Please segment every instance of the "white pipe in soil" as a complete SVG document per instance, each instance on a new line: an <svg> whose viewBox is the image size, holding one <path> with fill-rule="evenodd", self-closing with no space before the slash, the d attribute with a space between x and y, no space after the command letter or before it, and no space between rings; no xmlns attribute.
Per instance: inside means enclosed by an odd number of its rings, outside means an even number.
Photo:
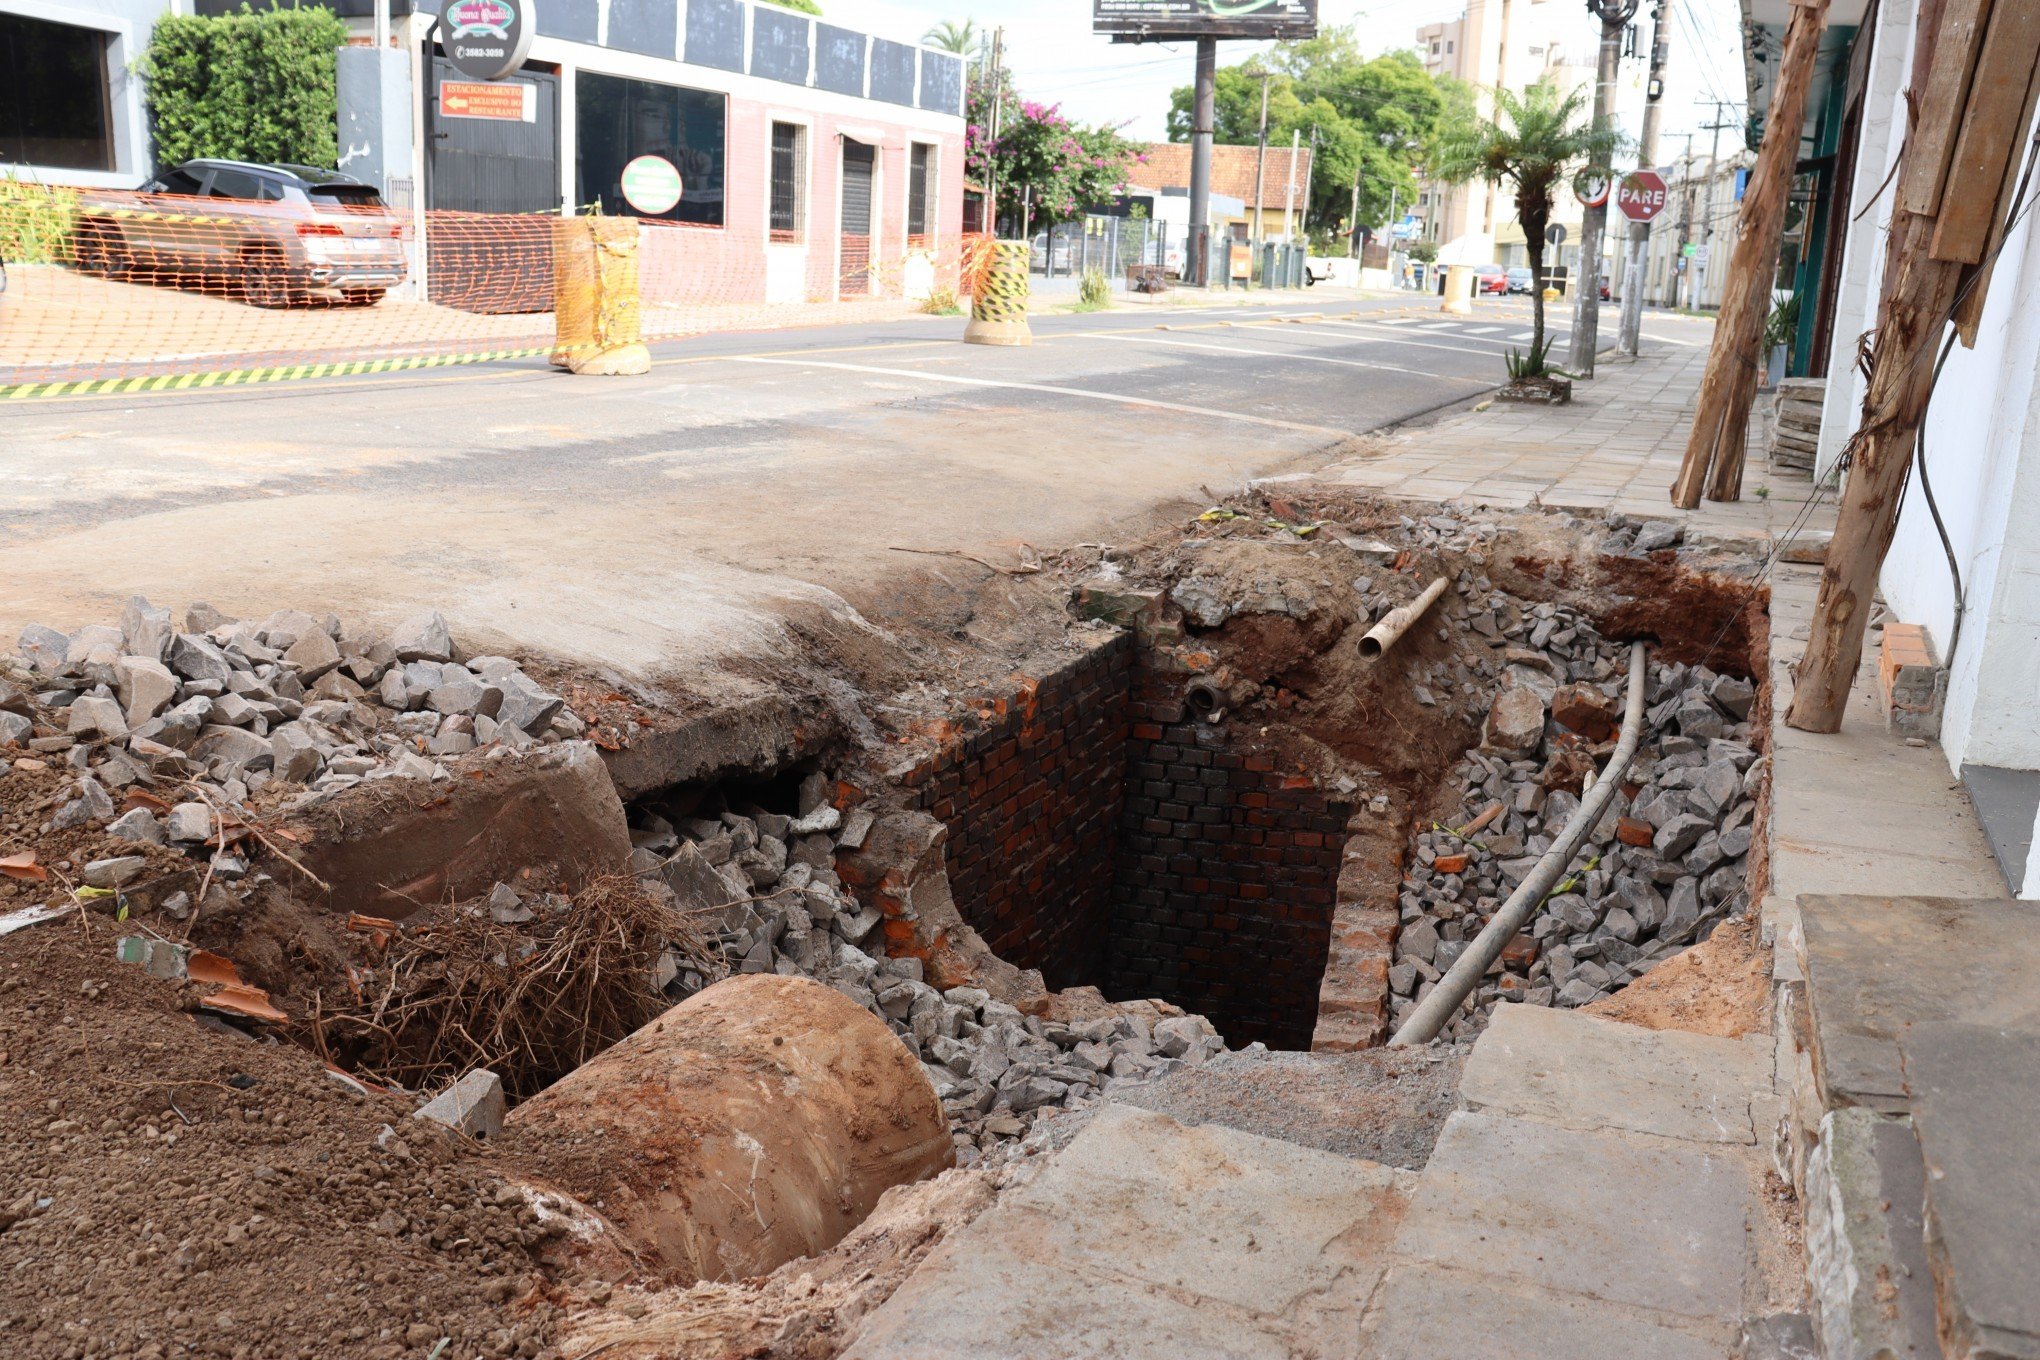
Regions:
<svg viewBox="0 0 2040 1360"><path fill-rule="evenodd" d="M1539 907L1612 800L1640 744L1647 687L1644 643L1632 643L1627 704L1619 744L1556 840L1486 926L1395 1033L1389 1046L1406 1046L1429 1042L1443 1029L1507 945Z"/></svg>
<svg viewBox="0 0 2040 1360"><path fill-rule="evenodd" d="M1406 630L1414 624L1443 593L1448 583L1447 578L1440 575L1411 603L1393 610L1365 634L1359 644L1361 655L1368 659L1377 659L1392 647Z"/></svg>

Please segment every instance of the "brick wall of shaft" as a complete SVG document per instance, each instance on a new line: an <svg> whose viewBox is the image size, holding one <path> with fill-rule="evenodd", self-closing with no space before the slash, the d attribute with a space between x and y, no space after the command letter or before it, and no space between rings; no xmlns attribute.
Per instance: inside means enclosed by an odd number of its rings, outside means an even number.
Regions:
<svg viewBox="0 0 2040 1360"><path fill-rule="evenodd" d="M1156 995L1209 1018L1234 1047L1259 1039L1272 1048L1309 1049L1331 934L1348 807L1327 800L1300 774L1284 774L1270 755L1234 750L1228 727L1190 722L1181 697L1185 675L1146 655L1136 667L1112 912L1108 994L1118 1000Z"/></svg>
<svg viewBox="0 0 2040 1360"><path fill-rule="evenodd" d="M1131 636L1119 636L1036 680L1025 680L981 728L938 754L917 784L917 804L949 827L946 862L955 899L964 916L1001 958L1022 968L1038 968L1051 988L1097 984L1105 976L1112 872L1124 777L1128 695L1134 650Z"/></svg>

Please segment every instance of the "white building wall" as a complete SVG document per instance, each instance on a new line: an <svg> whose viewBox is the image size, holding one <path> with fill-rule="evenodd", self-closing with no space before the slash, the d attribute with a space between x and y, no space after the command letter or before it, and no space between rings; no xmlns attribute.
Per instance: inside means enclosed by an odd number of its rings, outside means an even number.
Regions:
<svg viewBox="0 0 2040 1360"><path fill-rule="evenodd" d="M1917 470L1907 486L1893 544L1880 572L1880 592L1895 619L1921 625L1950 676L1940 739L1951 772L1969 764L2040 771L2040 233L2027 213L2012 227L1996 265L1973 349L1954 345L1923 424L1926 471L1946 529L1947 546L1936 529ZM1848 209L1820 453L1821 471L1831 469L1860 421L1863 382L1855 370L1858 338L1875 324L1892 203L1890 176L1907 128L1904 86L1909 78L1917 3L1888 3L1877 25L1868 75L1854 194ZM2008 873L2028 897L2040 897L2040 855ZM1961 620L1949 567L1951 553L1962 577Z"/></svg>
<svg viewBox="0 0 2040 1360"><path fill-rule="evenodd" d="M97 31L107 35L107 103L114 155L114 170L102 171L0 162L0 175L24 181L101 188L131 188L153 174L141 78L136 69L156 20L176 10L171 0L0 0L0 12Z"/></svg>
<svg viewBox="0 0 2040 1360"><path fill-rule="evenodd" d="M1912 4L1895 3L1878 6L1876 31L1861 39L1875 42L1867 75L1852 196L1846 217L1845 264L1840 274L1821 433L1815 463L1817 477L1828 475L1859 418L1864 389L1855 361L1858 337L1875 325L1875 310L1893 198L1891 170L1900 151L1904 127L1904 89L1910 73L1915 22Z"/></svg>

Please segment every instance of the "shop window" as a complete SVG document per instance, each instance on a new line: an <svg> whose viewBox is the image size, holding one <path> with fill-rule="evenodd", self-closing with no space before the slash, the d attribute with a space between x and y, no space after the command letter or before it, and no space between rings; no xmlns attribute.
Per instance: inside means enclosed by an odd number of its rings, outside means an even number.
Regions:
<svg viewBox="0 0 2040 1360"><path fill-rule="evenodd" d="M924 143L911 143L910 158L907 215L907 232L910 237L925 236L929 231L929 208L934 152L934 146Z"/></svg>
<svg viewBox="0 0 2040 1360"><path fill-rule="evenodd" d="M0 162L97 171L114 170L107 64L108 35L101 31L0 12L0 124Z"/></svg>
<svg viewBox="0 0 2040 1360"><path fill-rule="evenodd" d="M680 172L682 199L660 219L717 226L725 225L726 98L723 94L583 71L577 78L577 203L599 203L604 213L643 216L622 197L622 170L632 159L649 154L665 158Z"/></svg>
<svg viewBox="0 0 2040 1360"><path fill-rule="evenodd" d="M771 126L769 227L771 241L793 243L802 239L805 228L805 205L802 191L806 157L806 131L801 125L775 121Z"/></svg>

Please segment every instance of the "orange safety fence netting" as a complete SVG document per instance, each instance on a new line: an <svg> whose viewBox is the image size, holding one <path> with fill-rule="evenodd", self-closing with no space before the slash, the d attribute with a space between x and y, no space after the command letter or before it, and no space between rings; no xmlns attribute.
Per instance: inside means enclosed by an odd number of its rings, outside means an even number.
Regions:
<svg viewBox="0 0 2040 1360"><path fill-rule="evenodd" d="M0 299L0 396L50 395L103 383L126 390L323 373L375 371L544 353L554 343L555 216L426 212L421 252L415 214L374 203L256 201L0 183L0 252L10 281ZM642 335L652 343L701 333L884 320L954 305L979 252L975 238L944 236L778 239L647 219L638 224Z"/></svg>

